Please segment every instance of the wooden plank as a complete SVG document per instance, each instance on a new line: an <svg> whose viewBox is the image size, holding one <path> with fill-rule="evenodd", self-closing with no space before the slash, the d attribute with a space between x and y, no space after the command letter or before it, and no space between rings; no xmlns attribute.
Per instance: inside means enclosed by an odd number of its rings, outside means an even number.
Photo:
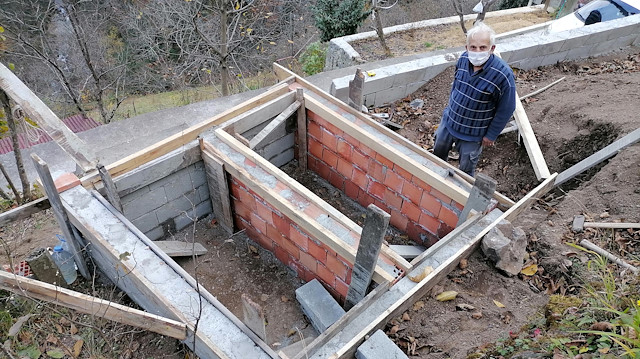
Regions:
<svg viewBox="0 0 640 359"><path fill-rule="evenodd" d="M83 277L89 279L91 276L84 258L82 245L77 241L65 210L61 201L47 164L34 153L31 156L36 170L41 180L59 226L61 229L74 258L76 264Z"/></svg>
<svg viewBox="0 0 640 359"><path fill-rule="evenodd" d="M550 176L550 172L547 165L539 145L521 101L516 91L515 98L516 96L516 107L513 115L515 119L520 135L523 139L525 146L535 173L538 180L544 180ZM499 52L495 51L494 54L501 57Z"/></svg>
<svg viewBox="0 0 640 359"><path fill-rule="evenodd" d="M297 138L298 146L297 151L298 164L300 168L306 170L308 166L307 161L308 144L307 137L307 128L306 109L305 105L303 89L299 88L300 89L296 89L296 101L302 105L298 108L297 115Z"/></svg>
<svg viewBox="0 0 640 359"><path fill-rule="evenodd" d="M266 144L274 140L274 136L269 136L275 129L282 125L284 125L286 120L301 106L300 102L296 101L289 106L273 120L255 136L249 141L249 148L254 149L259 146Z"/></svg>
<svg viewBox="0 0 640 359"><path fill-rule="evenodd" d="M197 283L195 279L165 253L160 250L157 245L136 227L121 213L116 210L97 192L93 190L92 195L98 200L132 232L159 257L164 261L192 287L198 289L199 294L226 317L235 325L268 355L273 358L278 358L277 354L265 343L259 338L228 309L217 300L218 299Z"/></svg>
<svg viewBox="0 0 640 359"><path fill-rule="evenodd" d="M25 204L0 214L0 226L3 226L13 221L21 220L26 218L34 214L47 209L51 207L48 197L45 196L43 197Z"/></svg>
<svg viewBox="0 0 640 359"><path fill-rule="evenodd" d="M95 165L95 155L93 150L64 124L51 109L44 104L17 76L0 62L0 88L5 91L7 95L23 109L30 119L35 122L85 171L93 169Z"/></svg>
<svg viewBox="0 0 640 359"><path fill-rule="evenodd" d="M196 242L191 243L182 241L174 241L162 240L160 241L155 241L155 244L165 253L171 257L175 257L194 256L202 255L207 253L207 249L201 244Z"/></svg>
<svg viewBox="0 0 640 359"><path fill-rule="evenodd" d="M201 156L205 164L205 169L207 173L207 179L211 200L212 206L215 216L228 234L233 233L234 226L230 200L230 192L227 179L226 174L222 160L210 153L204 151L203 139L200 139Z"/></svg>
<svg viewBox="0 0 640 359"><path fill-rule="evenodd" d="M556 180L555 186L558 186L566 182L581 173L589 169L607 159L615 155L620 151L627 147L640 141L640 127L625 136L600 150L559 174Z"/></svg>
<svg viewBox="0 0 640 359"><path fill-rule="evenodd" d="M552 188L553 181L557 174L553 174L508 210L487 226L464 246L434 271L416 285L403 296L369 324L358 334L356 335L340 349L330 356L331 359L346 358L351 357L359 344L363 341L366 336L383 327L387 321L405 311L416 301L420 298L428 294L432 287L448 275L458 264L460 259L468 257L480 244L482 239L489 231L500 223L503 219L512 220L520 213L529 207L533 200L545 194L548 190Z"/></svg>
<svg viewBox="0 0 640 359"><path fill-rule="evenodd" d="M348 311L365 297L379 256L381 247L387 230L390 218L390 214L385 212L374 204L370 204L367 209L367 213L355 260L353 267L351 279L343 308Z"/></svg>
<svg viewBox="0 0 640 359"><path fill-rule="evenodd" d="M48 301L87 314L150 331L181 340L186 339L186 325L180 322L102 299L59 287L51 284L1 271L0 272L0 288L10 291L19 295L44 301Z"/></svg>
<svg viewBox="0 0 640 359"><path fill-rule="evenodd" d="M226 170L245 184L250 189L269 202L270 205L288 217L304 230L329 247L341 256L351 264L355 262L356 251L350 246L345 245L343 241L334 234L329 232L314 219L296 208L284 198L257 180L246 171L238 166L226 156L218 151L211 144L204 142L205 150L214 154L222 158L225 164ZM395 279L392 275L383 270L377 265L374 280L379 283L386 281L391 281ZM227 134L223 131L216 131L216 134Z"/></svg>
<svg viewBox="0 0 640 359"><path fill-rule="evenodd" d="M262 307L249 298L249 297L245 292L241 296L241 300L243 316L243 321L248 327L250 329L264 341L268 340L267 339L266 328L265 321L266 323L264 312Z"/></svg>
<svg viewBox="0 0 640 359"><path fill-rule="evenodd" d="M187 324L187 340L182 341L189 345L195 343L196 353L201 356L205 355L216 358L230 359L227 355L223 352L208 338L195 329L186 316L177 309L163 297L158 296L153 290L154 286L142 275L136 267L136 263L131 263L128 259L120 259L120 253L114 249L112 245L81 216L72 208L65 203L65 207L72 222L91 243L92 257L102 271L121 289L137 303L148 311L158 313L164 316ZM104 198L102 203L112 208ZM99 192L95 198L102 198ZM114 216L119 212L113 209ZM154 246L161 254L162 252Z"/></svg>
<svg viewBox="0 0 640 359"><path fill-rule="evenodd" d="M110 203L119 211L122 213L123 211L120 199L115 185L109 173L106 169L102 164L98 163L97 168L98 172L100 175L105 190Z"/></svg>
<svg viewBox="0 0 640 359"><path fill-rule="evenodd" d="M362 228L343 214L327 203L298 182L292 179L277 167L270 163L260 156L247 148L237 145L230 136L223 131L217 129L216 135L228 145L245 156L250 159L263 169L270 173L280 181L286 184L309 201L314 203L325 210L332 218L350 230L355 232L361 236ZM410 267L409 262L404 259L391 250L385 245L382 249L383 254L397 266L401 269L407 271Z"/></svg>
<svg viewBox="0 0 640 359"><path fill-rule="evenodd" d="M384 283L380 284L374 289L361 301L339 319L294 357L293 359L307 359L314 355L317 349L329 342L335 335L340 333L345 326L354 318L358 316L385 293L389 290L390 286L389 281Z"/></svg>
<svg viewBox="0 0 640 359"><path fill-rule="evenodd" d="M614 222L584 222L584 228L595 228L618 229L636 229L640 228L640 223L634 223Z"/></svg>
<svg viewBox="0 0 640 359"><path fill-rule="evenodd" d="M255 107L265 103L283 94L289 92L287 83L283 83L271 89L260 95L250 99L230 109L228 109L213 117L162 140L137 152L106 166L112 177L117 177L152 160L164 155L195 139L204 131L210 128L221 124ZM96 172L81 179L83 187L88 187L101 181L99 176Z"/></svg>
<svg viewBox="0 0 640 359"><path fill-rule="evenodd" d="M349 86L348 105L353 108L359 112L362 112L363 100L363 92L365 77L363 73L360 68L357 68L355 75L353 79L349 81Z"/></svg>
<svg viewBox="0 0 640 359"><path fill-rule="evenodd" d="M466 203L468 196L468 192L444 180L444 178L405 155L401 153L391 145L378 141L373 140L370 134L358 126L349 121L344 121L341 115L330 109L319 101L310 96L305 93L305 100L308 109L317 114L322 118L368 146L402 168L444 194L455 201L462 204Z"/></svg>
<svg viewBox="0 0 640 359"><path fill-rule="evenodd" d="M230 133L234 131L242 134L252 129L273 118L279 114L295 101L295 94L292 92L287 92L267 102L249 110L239 114L222 125L221 127ZM233 129L233 131L228 130Z"/></svg>
<svg viewBox="0 0 640 359"><path fill-rule="evenodd" d="M343 111L359 119L372 126L401 144L415 153L426 158L432 162L443 168L450 168L469 182L473 184L473 178L467 174L452 166L446 162L412 142L390 129L381 125L370 117L352 108L333 96L324 91L303 78L296 76L296 83L291 87L303 87L309 90L338 107ZM273 63L273 68L274 72L279 79L287 78L295 74L277 63ZM494 198L504 207L510 207L516 202L501 194L496 192ZM343 125L338 127L344 130ZM367 143L371 142L370 139Z"/></svg>

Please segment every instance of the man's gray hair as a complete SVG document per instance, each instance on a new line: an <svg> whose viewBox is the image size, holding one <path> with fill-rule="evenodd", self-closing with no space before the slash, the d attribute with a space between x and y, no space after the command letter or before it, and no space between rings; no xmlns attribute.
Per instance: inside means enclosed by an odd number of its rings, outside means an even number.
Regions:
<svg viewBox="0 0 640 359"><path fill-rule="evenodd" d="M487 25L482 21L478 21L467 33L467 39L466 41L468 45L470 39L475 38L478 34L489 33L490 43L491 46L495 45L495 32L492 28Z"/></svg>

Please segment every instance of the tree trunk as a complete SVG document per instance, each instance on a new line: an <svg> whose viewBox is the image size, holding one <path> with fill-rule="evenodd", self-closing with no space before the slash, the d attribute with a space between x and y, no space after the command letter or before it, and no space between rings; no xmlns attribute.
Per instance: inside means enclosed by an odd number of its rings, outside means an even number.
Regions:
<svg viewBox="0 0 640 359"><path fill-rule="evenodd" d="M16 197L16 203L25 203L31 200L31 195L30 186L24 167L21 150L20 150L17 131L10 105L9 98L4 91L0 90L0 102L2 102L7 122L11 135L16 163L22 186L23 197L21 199L18 192L14 190ZM9 180L7 176L8 184Z"/></svg>
<svg viewBox="0 0 640 359"><path fill-rule="evenodd" d="M464 15L462 11L462 7L459 1L460 0L453 0L453 2L454 8L460 19L460 25L464 34L466 35L467 34L467 30L464 21Z"/></svg>
<svg viewBox="0 0 640 359"><path fill-rule="evenodd" d="M482 12L478 14L475 21L474 20L474 25L479 21L484 21L486 13L488 9L496 0L482 0L483 7Z"/></svg>
<svg viewBox="0 0 640 359"><path fill-rule="evenodd" d="M377 35L385 53L385 57L389 57L393 56L391 51L387 45L384 36L382 23L380 13L380 9L377 5L377 0L373 0L372 18L374 18L376 31Z"/></svg>
<svg viewBox="0 0 640 359"><path fill-rule="evenodd" d="M221 77L222 95L227 97L229 94L229 84L230 80L228 64L227 60L229 55L228 52L228 14L225 7L222 7L220 25L220 37L221 41L220 54Z"/></svg>

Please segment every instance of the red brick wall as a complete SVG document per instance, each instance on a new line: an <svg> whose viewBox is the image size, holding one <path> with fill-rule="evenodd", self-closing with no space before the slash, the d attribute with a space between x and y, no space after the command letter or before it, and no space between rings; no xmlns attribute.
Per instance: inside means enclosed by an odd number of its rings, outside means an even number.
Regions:
<svg viewBox="0 0 640 359"><path fill-rule="evenodd" d="M347 195L365 207L372 203L391 215L390 224L404 232L415 242L429 246L450 232L455 226L463 206L414 176L383 156L314 113L307 110L308 128L308 167Z"/></svg>
<svg viewBox="0 0 640 359"><path fill-rule="evenodd" d="M275 254L278 259L295 271L300 278L308 282L315 278L322 282L325 286L338 301L343 303L346 296L351 277L352 270L347 260L300 228L289 218L270 206L266 201L234 177L231 182L234 219L236 227L240 229L245 229L248 236L264 248Z"/></svg>

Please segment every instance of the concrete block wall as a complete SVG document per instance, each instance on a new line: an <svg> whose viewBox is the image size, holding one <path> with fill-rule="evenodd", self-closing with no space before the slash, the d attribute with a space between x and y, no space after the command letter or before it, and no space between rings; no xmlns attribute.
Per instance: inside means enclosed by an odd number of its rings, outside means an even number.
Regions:
<svg viewBox="0 0 640 359"><path fill-rule="evenodd" d="M370 31L331 39L326 54L324 71L328 71L332 70L356 65L364 62L361 58L359 53L352 47L350 43L363 40L377 39L377 35L375 31ZM402 32L415 30L421 28L439 25L459 23L459 16L452 16L443 18L426 20L417 22L388 27L383 29L385 36L397 32ZM497 17L520 13L536 12L543 9L543 5L526 7L488 12L485 18ZM464 15L465 20L471 20L476 18L476 14ZM521 31L531 31L529 29Z"/></svg>
<svg viewBox="0 0 640 359"><path fill-rule="evenodd" d="M150 239L155 240L185 228L198 218L202 218L212 212L211 204L204 165L200 157L200 150L195 142L183 148L172 152L119 177L113 179L121 199L124 215L139 229L147 235Z"/></svg>
<svg viewBox="0 0 640 359"><path fill-rule="evenodd" d="M603 54L629 46L640 46L640 14L615 20L595 24L571 30L550 34L543 30L497 40L497 49L510 66L525 70L553 64L560 62L577 60ZM446 54L426 55L422 58L379 68L366 68L377 74L373 77L366 77L363 92L366 106L380 106L408 96L448 67L454 65L464 48L457 48ZM348 93L348 84L354 75L350 75L334 79L329 90L331 94L347 103Z"/></svg>
<svg viewBox="0 0 640 359"><path fill-rule="evenodd" d="M447 234L456 226L458 218L463 206L408 172L368 146L349 135L311 111L307 111L308 127L308 165L310 170L314 171L348 196L365 207L372 203L391 215L390 224L408 235L411 240L429 246Z"/></svg>
<svg viewBox="0 0 640 359"><path fill-rule="evenodd" d="M278 211L263 198L249 188L237 178L231 178L231 190L232 202L235 225L238 229L245 229L248 236L262 247L275 254L278 259L297 273L298 277L307 282L316 279L324 285L336 300L344 303L351 278L352 268L348 261L326 245L301 228L290 218ZM322 210L307 207L304 211L309 212ZM360 237L355 233L348 233L347 236Z"/></svg>

